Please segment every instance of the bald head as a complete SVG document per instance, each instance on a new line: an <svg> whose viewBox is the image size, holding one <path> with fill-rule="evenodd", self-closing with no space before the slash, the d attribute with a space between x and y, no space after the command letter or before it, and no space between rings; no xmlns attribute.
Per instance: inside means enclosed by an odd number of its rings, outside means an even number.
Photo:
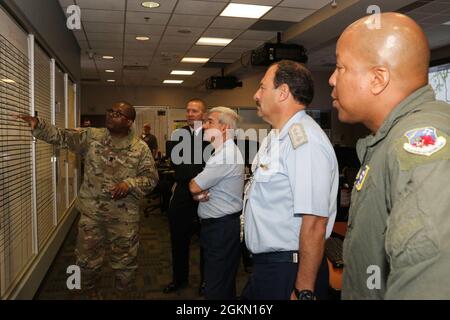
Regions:
<svg viewBox="0 0 450 320"><path fill-rule="evenodd" d="M430 54L427 39L420 27L411 19L404 15L396 13L381 13L383 14L369 16L358 20L345 29L338 41L336 49L336 68L329 81L333 89L332 93L333 105L338 111L339 119L344 122L353 123L364 123L372 132L376 132L391 111L402 101L414 92L428 83L428 70Z"/></svg>
<svg viewBox="0 0 450 320"><path fill-rule="evenodd" d="M374 15L369 16L359 19L348 27L339 39L338 45L347 45L351 43L351 49L355 56L367 63L368 66L386 66L390 71L392 80L397 81L407 82L414 87L421 86L427 83L430 52L427 39L423 31L415 21L405 15L397 13L390 12L380 14L379 19ZM377 28L377 18L379 21L379 28Z"/></svg>

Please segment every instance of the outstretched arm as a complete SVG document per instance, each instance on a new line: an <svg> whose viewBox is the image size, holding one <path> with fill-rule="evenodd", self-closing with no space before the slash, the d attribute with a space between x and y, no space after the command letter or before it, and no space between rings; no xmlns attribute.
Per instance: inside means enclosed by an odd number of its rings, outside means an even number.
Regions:
<svg viewBox="0 0 450 320"><path fill-rule="evenodd" d="M32 133L35 138L39 139L62 148L69 148L72 152L79 153L83 153L87 144L87 130L61 129L48 123L44 120L39 119L39 118L24 114L19 114L15 117L24 121L28 123L32 130Z"/></svg>

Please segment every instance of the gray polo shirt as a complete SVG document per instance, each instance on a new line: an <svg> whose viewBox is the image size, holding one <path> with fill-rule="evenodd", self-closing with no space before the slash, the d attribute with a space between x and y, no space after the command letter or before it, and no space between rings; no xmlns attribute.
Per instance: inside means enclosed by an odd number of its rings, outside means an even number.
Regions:
<svg viewBox="0 0 450 320"><path fill-rule="evenodd" d="M199 203L198 214L201 219L214 218L219 218L229 214L232 214L242 210L243 200L244 172L244 161L241 152L233 141L230 139L223 144L221 148L217 148L215 152L207 162L203 171L194 178L195 181L202 190L209 190L210 195L208 201Z"/></svg>

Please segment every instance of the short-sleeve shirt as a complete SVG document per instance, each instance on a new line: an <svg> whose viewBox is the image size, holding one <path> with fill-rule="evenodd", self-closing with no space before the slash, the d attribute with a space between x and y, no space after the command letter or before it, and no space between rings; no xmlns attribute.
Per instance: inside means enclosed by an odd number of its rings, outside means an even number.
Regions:
<svg viewBox="0 0 450 320"><path fill-rule="evenodd" d="M299 249L299 237L303 214L319 216L328 218L326 237L330 236L335 221L339 173L335 152L327 136L316 122L302 110L296 113L284 126L281 131L273 129L262 143L252 166L253 176L248 192L245 207L245 237L247 246L252 253L258 253L284 251L294 251ZM290 136L289 131L293 125L300 125L307 140L295 148Z"/></svg>
<svg viewBox="0 0 450 320"><path fill-rule="evenodd" d="M194 178L195 181L202 190L209 190L210 195L208 201L199 203L198 214L201 219L218 218L241 211L243 202L244 170L244 161L240 150L232 140L228 139L221 148L217 148L214 154L209 158L203 171Z"/></svg>

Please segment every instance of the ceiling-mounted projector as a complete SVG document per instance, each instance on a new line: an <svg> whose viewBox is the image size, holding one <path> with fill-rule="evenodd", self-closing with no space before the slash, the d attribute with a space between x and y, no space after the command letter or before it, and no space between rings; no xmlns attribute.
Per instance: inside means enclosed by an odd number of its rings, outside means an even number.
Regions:
<svg viewBox="0 0 450 320"><path fill-rule="evenodd" d="M307 52L305 48L301 45L294 44L272 43L266 43L262 46L252 51L251 58L251 64L257 66L267 66L275 62L282 60L291 60L296 61L302 63L306 63L308 60Z"/></svg>
<svg viewBox="0 0 450 320"><path fill-rule="evenodd" d="M209 78L205 81L206 89L212 90L217 89L233 89L237 87L242 87L242 82L237 79L236 77L230 76L213 76Z"/></svg>

